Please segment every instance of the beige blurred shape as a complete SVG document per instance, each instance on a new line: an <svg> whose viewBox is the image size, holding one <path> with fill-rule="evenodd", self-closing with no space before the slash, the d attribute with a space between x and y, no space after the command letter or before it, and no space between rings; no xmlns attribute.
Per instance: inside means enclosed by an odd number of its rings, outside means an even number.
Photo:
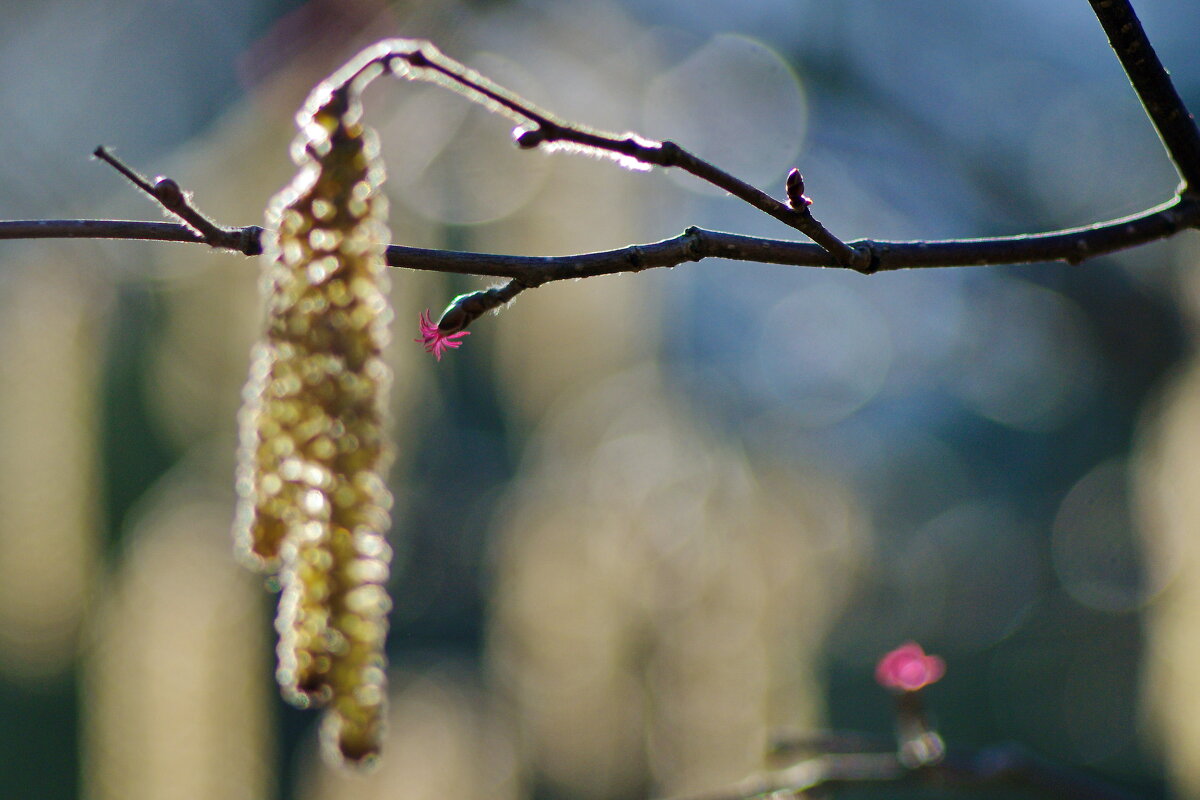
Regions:
<svg viewBox="0 0 1200 800"><path fill-rule="evenodd" d="M650 275L594 277L584 282L557 282L524 294L493 324L482 319L476 327L493 345L498 388L513 413L535 422L549 407L603 377L654 355L659 343L660 327L654 313L660 302L657 279ZM646 240L641 214L655 198L637 185L646 178L602 163L556 156L554 172L537 202L501 229L480 234L484 246L536 254L579 252Z"/></svg>
<svg viewBox="0 0 1200 800"><path fill-rule="evenodd" d="M97 385L104 354L104 333L112 308L112 295L107 284L47 260L12 267L0 286L0 468L0 668L7 676L31 681L56 677L69 667L74 659L79 623L92 588L97 552ZM37 251L44 257L58 251L66 265L79 253L50 245Z"/></svg>
<svg viewBox="0 0 1200 800"><path fill-rule="evenodd" d="M495 381L515 419L537 431L526 447L521 472L497 523L488 658L499 689L516 707L526 765L558 791L577 797L602 798L708 789L761 768L768 730L777 725L812 725L821 715L817 674L822 637L845 596L865 537L865 522L843 488L814 473L750 463L740 449L699 425L655 364L661 336L661 286L687 278L662 272L546 286L520 297L495 325L480 321L494 350ZM538 196L504 225L476 231L480 248L539 254L566 253L613 247L666 235L656 218L660 208L683 203L681 190L657 174L631 174L604 163L553 155L551 172ZM610 35L623 22L596 5L595 18L611 32L604 42L630 42L621 59L585 52L553 53L535 47L521 60L546 83L547 105L567 115L590 106L587 122L616 129L615 98L635 96L658 65L646 34ZM587 88L589 95L555 103L563 72L536 70L543 59L563 64L573 86Z"/></svg>
<svg viewBox="0 0 1200 800"><path fill-rule="evenodd" d="M779 180L793 164L806 134L807 106L803 84L785 58L761 41L736 34L718 34L670 69L656 76L644 89L643 112L648 135L667 137L754 185L765 185ZM722 196L722 190L673 172L671 177L688 190L712 196Z"/></svg>
<svg viewBox="0 0 1200 800"><path fill-rule="evenodd" d="M497 711L496 701L454 668L442 665L423 674L393 675L389 679L396 688L389 699L388 734L383 754L376 769L365 775L329 766L315 754L316 742L310 743L310 755L301 759L305 767L298 781L300 800L381 800L402 797L406 800L515 800L522 796L514 734L503 714Z"/></svg>
<svg viewBox="0 0 1200 800"><path fill-rule="evenodd" d="M846 491L817 475L751 463L733 446L694 423L663 384L656 368L645 364L596 384L549 416L534 443L499 534L494 615L490 641L494 668L516 703L532 763L554 786L583 797L617 797L649 787L665 793L696 791L736 780L761 767L768 732L777 725L812 726L821 716L817 674L821 641L844 598L864 541L864 522Z"/></svg>
<svg viewBox="0 0 1200 800"><path fill-rule="evenodd" d="M261 583L232 560L228 536L232 498L217 499L190 476L169 476L145 499L138 523L128 535L129 544L92 623L84 683L84 780L89 800L254 800L268 795L272 783L273 735L269 701L273 693Z"/></svg>
<svg viewBox="0 0 1200 800"><path fill-rule="evenodd" d="M380 130L382 155L388 164L393 190L409 214L438 223L473 225L503 220L521 209L539 189L550 166L548 159L535 157L513 146L510 134L513 121L480 106L469 103L443 85L408 85ZM524 96L535 82L513 61L478 52L471 57L471 66L506 88Z"/></svg>
<svg viewBox="0 0 1200 800"><path fill-rule="evenodd" d="M1146 582L1163 590L1145 611L1148 639L1143 676L1144 703L1177 793L1181 797L1200 798L1200 700L1200 457L1200 361L1194 353L1185 367L1168 386L1157 404L1146 415L1139 443L1136 475L1138 516L1144 540ZM1198 278L1192 278L1192 285L1200 286Z"/></svg>
<svg viewBox="0 0 1200 800"><path fill-rule="evenodd" d="M973 299L970 324L963 326L962 350L951 388L977 414L1014 429L1041 432L1060 429L1078 416L1096 394L1098 381L1098 355L1093 333L1083 312L1067 296L1019 279L1009 278L992 282L986 290ZM1012 325L1013 318L1022 318L1022 325Z"/></svg>

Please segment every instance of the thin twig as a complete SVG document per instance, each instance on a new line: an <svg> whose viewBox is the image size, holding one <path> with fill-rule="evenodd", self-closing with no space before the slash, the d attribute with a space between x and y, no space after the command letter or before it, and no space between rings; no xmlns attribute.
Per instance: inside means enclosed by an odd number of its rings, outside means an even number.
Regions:
<svg viewBox="0 0 1200 800"><path fill-rule="evenodd" d="M812 731L784 730L773 733L767 747L767 758L770 764L794 763L803 757L832 753L859 753L884 752L890 748L895 739L876 735L869 735L857 732L820 730Z"/></svg>
<svg viewBox="0 0 1200 800"><path fill-rule="evenodd" d="M154 199L168 211L183 221L195 235L195 241L201 241L215 248L235 250L250 255L256 255L262 252L260 242L261 229L251 237L252 228L225 229L218 226L204 215L192 204L190 194L183 191L175 180L168 177L158 176L153 184L113 155L102 144L93 152L94 156L110 165L136 186Z"/></svg>
<svg viewBox="0 0 1200 800"><path fill-rule="evenodd" d="M191 226L175 223L163 222L115 220L18 220L14 221L0 221L0 240L39 239L100 239L157 241L205 244L216 249L229 250L249 256L259 255L262 251L261 238L263 230L259 225L228 229L227 236L218 241L210 241L200 236Z"/></svg>
<svg viewBox="0 0 1200 800"><path fill-rule="evenodd" d="M1200 192L1200 132L1150 42L1129 0L1089 0L1120 62L1184 183L1183 192Z"/></svg>
<svg viewBox="0 0 1200 800"><path fill-rule="evenodd" d="M617 156L619 161L681 169L725 191L803 233L827 251L842 266L860 268L869 264L869 255L845 244L815 219L806 204L798 208L781 201L697 156L673 142L651 140L634 133L612 134L564 121L444 55L432 43L416 40L392 40L378 44L375 60L398 74L413 79L428 80L449 86L488 108L515 119L522 127L517 130L516 142L523 148L562 149L563 145L590 152Z"/></svg>

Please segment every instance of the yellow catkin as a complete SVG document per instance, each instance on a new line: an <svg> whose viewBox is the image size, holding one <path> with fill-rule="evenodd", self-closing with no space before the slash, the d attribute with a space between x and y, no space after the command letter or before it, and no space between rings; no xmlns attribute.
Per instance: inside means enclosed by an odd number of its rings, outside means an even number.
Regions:
<svg viewBox="0 0 1200 800"><path fill-rule="evenodd" d="M266 238L267 333L254 350L242 417L238 485L240 502L235 534L242 554L261 568L280 572L278 675L285 697L299 706L329 703L324 735L332 753L354 762L370 761L379 750L384 710L384 644L390 603L385 589L391 552L384 538L391 500L384 478L388 456L382 416L390 375L381 358L389 317L383 249L387 238L381 167L373 134L362 125L358 91L382 69L361 59L316 88L298 117L301 132L293 151L300 173L271 203Z"/></svg>

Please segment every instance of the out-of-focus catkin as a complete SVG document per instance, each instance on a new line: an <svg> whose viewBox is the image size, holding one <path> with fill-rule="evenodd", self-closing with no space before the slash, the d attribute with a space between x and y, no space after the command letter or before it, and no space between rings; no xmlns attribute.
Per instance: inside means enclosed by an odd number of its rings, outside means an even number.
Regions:
<svg viewBox="0 0 1200 800"><path fill-rule="evenodd" d="M389 457L382 416L391 375L381 358L391 312L386 297L383 174L373 133L362 125L359 92L383 68L360 59L316 88L297 118L302 131L292 150L300 171L272 202L267 222L264 288L267 306L266 334L254 349L241 420L241 445L237 480L240 502L235 532L240 552L259 568L278 573L282 589L278 619L278 678L286 698L298 705L329 704L324 729L329 752L353 762L371 761L380 749L385 699L384 643L390 602L385 589L391 551L385 539L391 500L384 477Z"/></svg>

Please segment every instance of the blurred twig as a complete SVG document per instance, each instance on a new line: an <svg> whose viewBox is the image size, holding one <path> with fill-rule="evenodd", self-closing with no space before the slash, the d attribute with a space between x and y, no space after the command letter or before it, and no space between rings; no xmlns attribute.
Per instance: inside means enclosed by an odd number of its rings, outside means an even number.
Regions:
<svg viewBox="0 0 1200 800"><path fill-rule="evenodd" d="M1062 800L1134 800L1134 795L1085 773L1050 763L1014 746L1000 746L976 751L951 752L938 762L917 767L907 767L898 754L890 752L827 753L798 762L786 768L756 776L720 790L669 800L753 800L772 796L800 798L817 792L823 795L849 788L861 789L876 786L882 789L933 787L953 789L980 789L989 788L1022 789Z"/></svg>
<svg viewBox="0 0 1200 800"><path fill-rule="evenodd" d="M864 734L826 731L803 734L786 732L773 738L767 755L775 763L784 755L812 754L783 768L749 778L724 789L678 800L781 800L825 796L837 790L881 785L891 789L906 787L1026 789L1046 796L1071 800L1130 800L1130 794L1081 772L1045 761L1017 747L1005 746L973 751L947 752L941 734L934 728L925 709L924 690L943 678L947 667L942 657L925 653L919 644L910 641L885 654L876 664L875 679L894 696L895 738L889 745Z"/></svg>
<svg viewBox="0 0 1200 800"><path fill-rule="evenodd" d="M796 762L800 757L828 753L865 753L886 751L892 742L889 738L854 732L818 730L810 731L785 730L773 733L767 748L767 756L770 764L779 764L783 762Z"/></svg>

